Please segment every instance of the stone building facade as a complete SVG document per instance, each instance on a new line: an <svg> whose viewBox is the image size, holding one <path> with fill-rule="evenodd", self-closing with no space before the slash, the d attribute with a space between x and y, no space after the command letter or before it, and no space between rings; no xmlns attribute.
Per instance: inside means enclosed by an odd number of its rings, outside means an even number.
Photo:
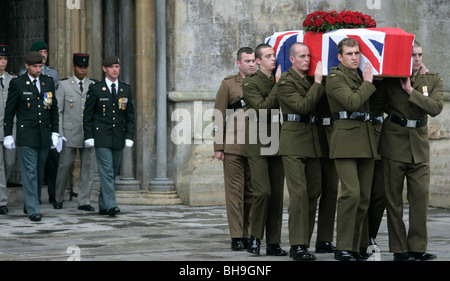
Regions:
<svg viewBox="0 0 450 281"><path fill-rule="evenodd" d="M246 0L240 1L198 0L67 0L32 0L42 2L46 15L44 39L48 40L50 51L50 65L58 69L62 78L71 75L71 53L76 52L88 52L92 57L90 76L96 79L102 79L101 60L105 55L118 54L124 63L122 80L132 85L135 97L137 129L135 148L125 151L118 186L118 202L141 204L172 204L181 203L195 206L224 204L222 163L214 159L210 131L210 117L216 93L223 78L236 72L235 57L238 49L243 46L255 47L267 37L278 31L301 29L303 20L307 14L319 10L355 10L372 16L377 22L379 27L399 27L415 35L425 51L424 62L431 71L439 72L443 78L446 92L450 91L450 78L447 71L450 67L449 52L444 46L448 45L450 38L448 34L450 3L445 0L424 1L420 0L326 0L322 1L304 0ZM430 193L431 205L450 208L448 167L450 162L449 121L450 108L447 102L443 113L430 121L432 183ZM11 3L21 0L7 0Z"/></svg>

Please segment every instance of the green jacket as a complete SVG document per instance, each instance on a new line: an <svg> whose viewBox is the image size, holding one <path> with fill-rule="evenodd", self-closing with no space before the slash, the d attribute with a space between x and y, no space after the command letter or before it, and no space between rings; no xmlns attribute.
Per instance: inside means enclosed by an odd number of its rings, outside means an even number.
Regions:
<svg viewBox="0 0 450 281"><path fill-rule="evenodd" d="M348 69L341 64L336 68L334 68L330 71L326 81L326 92L332 115L341 111L371 113L371 103L374 102L370 98L376 90L375 86L369 82L363 81L359 75L355 75L350 69ZM377 140L374 128L371 122L345 119L338 119L333 124L333 130L330 142L330 158L375 158L377 155Z"/></svg>
<svg viewBox="0 0 450 281"><path fill-rule="evenodd" d="M310 115L315 115L315 109L318 102L325 92L323 85L303 79L292 67L288 71L283 74L278 84L278 98L283 115L287 114ZM313 158L322 157L323 153L320 144L317 125L303 122L298 122L284 121L282 127L280 138L280 144L279 155L293 155Z"/></svg>
<svg viewBox="0 0 450 281"><path fill-rule="evenodd" d="M392 78L384 80L379 90L384 96L386 100L388 114L393 113L399 117L414 120L422 120L427 118L427 115L434 117L441 113L444 105L443 90L443 82L441 77L435 73L428 73L424 75L419 74L412 85L414 89L411 95L409 95L401 89L400 80ZM397 161L407 163L417 163L428 162L430 153L428 133L428 126L424 126L419 128L411 128L403 127L386 119L380 136L379 153L384 157ZM423 91L427 89L428 97Z"/></svg>
<svg viewBox="0 0 450 281"><path fill-rule="evenodd" d="M275 144L273 143L262 144L271 140L268 137L272 136L271 126L278 127L278 137L279 135L279 104L277 98L277 86L273 75L269 79L260 69L254 74L246 76L243 82L243 90L244 98L247 109L246 113L248 114L249 122L246 122L246 141L244 147L245 156L248 157L261 156L261 148L267 148ZM267 125L265 130L260 130L261 125ZM263 120L262 116L268 116ZM272 111L271 109L276 109L276 111ZM279 142L279 138L275 141ZM259 124L262 122L266 124ZM262 110L268 110L263 112ZM260 122L255 122L257 120Z"/></svg>

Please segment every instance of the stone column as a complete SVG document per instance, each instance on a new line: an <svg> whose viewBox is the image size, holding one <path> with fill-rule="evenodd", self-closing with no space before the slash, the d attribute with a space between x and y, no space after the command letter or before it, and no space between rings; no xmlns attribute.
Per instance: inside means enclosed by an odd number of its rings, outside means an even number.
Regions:
<svg viewBox="0 0 450 281"><path fill-rule="evenodd" d="M156 178L149 183L150 191L165 192L173 192L175 188L174 182L167 177L167 70L166 66L167 62L166 27L166 0L156 0L155 3L156 25L156 76L157 126L157 153Z"/></svg>
<svg viewBox="0 0 450 281"><path fill-rule="evenodd" d="M116 13L116 0L109 0L105 2L105 36L106 34L105 43L105 47L106 51L105 56L118 56L117 47L117 37L116 20L117 22Z"/></svg>
<svg viewBox="0 0 450 281"><path fill-rule="evenodd" d="M120 18L120 48L121 70L121 80L127 83L131 83L132 77L132 58L131 54L132 50L131 25L131 2L128 0L120 0L119 16ZM122 153L122 157L120 167L120 173L119 178L116 182L116 190L124 190L128 191L133 190L140 190L140 182L135 179L133 173L133 148L129 148L125 147Z"/></svg>

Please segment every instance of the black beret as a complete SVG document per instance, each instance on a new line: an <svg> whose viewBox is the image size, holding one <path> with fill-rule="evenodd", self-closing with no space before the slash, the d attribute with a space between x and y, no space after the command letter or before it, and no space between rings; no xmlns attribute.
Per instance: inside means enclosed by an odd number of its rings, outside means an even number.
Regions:
<svg viewBox="0 0 450 281"><path fill-rule="evenodd" d="M79 66L89 66L89 60L90 56L89 54L79 53L74 53L73 56L73 64Z"/></svg>
<svg viewBox="0 0 450 281"><path fill-rule="evenodd" d="M29 65L39 64L43 64L45 59L39 52L35 51L34 52L30 52L25 55L25 63Z"/></svg>
<svg viewBox="0 0 450 281"><path fill-rule="evenodd" d="M120 64L120 60L119 57L115 56L109 56L105 58L102 63L102 66L107 67L108 67L115 64Z"/></svg>

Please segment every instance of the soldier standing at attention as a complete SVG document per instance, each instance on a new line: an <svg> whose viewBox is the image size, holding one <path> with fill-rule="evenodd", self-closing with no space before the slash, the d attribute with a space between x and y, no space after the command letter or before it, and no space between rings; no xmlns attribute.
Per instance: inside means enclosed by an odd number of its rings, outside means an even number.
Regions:
<svg viewBox="0 0 450 281"><path fill-rule="evenodd" d="M7 185L8 179L14 167L16 151L15 149L7 149L1 144L0 151L0 214L8 214L7 202L8 204L8 196ZM4 115L6 103L8 96L8 91L9 85L11 80L15 78L15 76L5 71L8 63L8 45L0 45L0 92L2 93L0 103L0 124L4 124ZM0 129L0 141L3 142L4 136L4 131Z"/></svg>
<svg viewBox="0 0 450 281"><path fill-rule="evenodd" d="M321 179L320 159L322 155L314 113L316 105L325 92L325 88L322 84L322 63L318 63L315 73L314 82L310 81L306 75L310 67L311 58L308 46L302 43L294 43L290 49L290 59L292 66L287 72L283 74L278 84L278 98L283 116L283 123L280 138L280 146L279 153L282 157L289 195L289 222L290 256L295 260L314 260L315 256L307 252L310 243L309 226L310 214L309 210L311 206L316 210L317 202L320 192L320 184L307 184L306 167L316 172L316 178Z"/></svg>
<svg viewBox="0 0 450 281"><path fill-rule="evenodd" d="M115 192L115 179L118 173L119 166L123 149L125 146L130 148L134 145L135 124L134 107L131 89L129 85L119 81L120 69L120 61L118 57L114 56L109 56L104 59L102 68L106 76L104 80L89 87L84 113L83 122L85 145L86 148L95 147L95 151L100 180L99 209L100 215L108 215L113 217L121 211L117 206Z"/></svg>
<svg viewBox="0 0 450 281"><path fill-rule="evenodd" d="M243 82L243 90L245 102L249 116L249 121L246 126L246 140L244 148L245 154L248 158L251 174L251 181L253 189L253 200L250 218L251 236L247 251L252 254L259 255L261 242L265 229L267 242L266 255L283 256L288 253L280 248L283 205L284 171L281 155L271 155L263 149L272 145L279 146L279 141L278 137L271 144L267 144L266 139L262 142L262 136L278 136L278 132L273 132L271 128L272 122L279 131L279 105L277 98L277 92L276 79L272 73L276 67L276 55L272 47L267 44L259 44L255 50L256 61L260 68L255 74L246 76ZM264 126L267 130L257 130Z"/></svg>
<svg viewBox="0 0 450 281"><path fill-rule="evenodd" d="M231 250L243 250L247 248L249 236L249 216L253 197L251 183L250 170L247 159L244 155L245 129L245 104L242 89L242 81L247 75L252 74L256 71L256 67L254 50L248 47L244 47L239 50L237 54L237 65L240 72L236 75L230 75L224 79L219 89L217 94L214 108L220 111L222 118L219 120L215 120L215 138L214 149L216 158L223 161L227 215L231 238Z"/></svg>
<svg viewBox="0 0 450 281"><path fill-rule="evenodd" d="M386 195L387 216L390 251L394 253L394 260L401 261L413 259L418 260L430 260L435 259L436 255L427 253L427 220L430 177L430 150L428 134L428 115L434 117L441 113L444 105L443 90L443 81L439 74L431 72L425 74L421 73L423 52L422 47L416 41L413 48L413 76L405 79L384 79L380 91L385 94L388 116L384 122L380 138L379 151L382 157L382 162ZM403 203L402 196L405 177L407 181L407 193L409 205L409 230L406 229L403 220Z"/></svg>
<svg viewBox="0 0 450 281"><path fill-rule="evenodd" d="M84 148L83 119L83 113L85 106L87 93L90 85L95 84L93 80L86 78L89 64L89 54L74 53L73 56L73 67L74 75L68 79L63 79L56 93L58 104L60 122L59 123L59 132L65 141L59 159L58 169L56 183L56 202L52 203L55 209L60 209L63 207L64 193L68 185L72 165L73 165L78 150L80 154L81 169L80 170L80 179L78 193L78 210L91 211L96 211L90 204L90 194L92 189L94 178L94 148Z"/></svg>
<svg viewBox="0 0 450 281"><path fill-rule="evenodd" d="M41 185L45 166L50 146L56 147L58 143L59 137L58 131L59 127L58 122L59 122L57 102L55 95L55 88L53 79L48 76L42 74L42 70L44 63L44 57L38 52L30 52L25 57L25 65L28 73L10 81L9 94L5 111L4 135L5 133L4 146L10 149L15 147L15 141L12 135L14 115L17 115L17 144L20 156L21 172L25 202L24 211L29 217L30 221L40 221L42 217L39 207L39 192Z"/></svg>
<svg viewBox="0 0 450 281"><path fill-rule="evenodd" d="M374 159L377 154L377 143L374 128L372 122L371 105L370 98L377 88L372 84L373 74L370 64L366 64L362 79L357 71L359 67L361 57L359 45L355 39L345 37L338 45L338 58L341 63L338 67L331 70L326 82L326 92L334 121L330 144L330 158L334 159L336 168L341 184L341 192L337 204L337 233L335 259L344 261L365 259L359 254L363 221L368 209L370 197L374 167Z"/></svg>

